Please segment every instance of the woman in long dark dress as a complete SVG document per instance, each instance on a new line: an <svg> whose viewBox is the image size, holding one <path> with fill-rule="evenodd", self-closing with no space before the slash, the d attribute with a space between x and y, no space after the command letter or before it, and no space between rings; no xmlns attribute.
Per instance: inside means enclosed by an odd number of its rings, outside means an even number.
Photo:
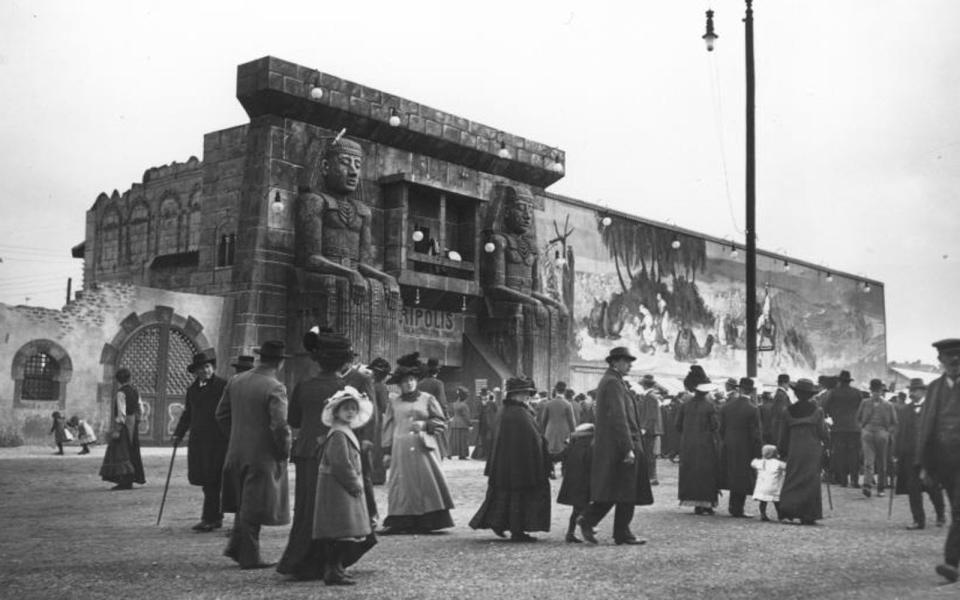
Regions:
<svg viewBox="0 0 960 600"><path fill-rule="evenodd" d="M101 479L117 484L110 490L131 490L134 483L145 484L145 477L141 454L139 438L139 426L142 413L139 392L130 382L132 375L128 368L123 367L117 370L115 377L120 387L117 393L113 428L100 471Z"/></svg>
<svg viewBox="0 0 960 600"><path fill-rule="evenodd" d="M784 483L780 496L780 519L799 519L802 525L814 525L817 520L822 519L821 472L823 446L829 443L829 435L822 411L811 399L818 392L815 384L810 379L800 379L793 385L798 401L787 408L784 422L781 431L779 448L780 456L787 461Z"/></svg>
<svg viewBox="0 0 960 600"><path fill-rule="evenodd" d="M303 336L303 344L320 371L315 376L296 384L290 401L287 420L289 425L299 431L291 452L291 458L296 470L293 522L289 534L288 543L277 568L278 573L291 575L300 580L323 579L325 559L322 550L313 541L314 511L319 465L317 454L319 437L321 441L329 428L321 422L326 401L345 386L344 382L338 373L354 356L348 338L330 331L313 328Z"/></svg>
<svg viewBox="0 0 960 600"><path fill-rule="evenodd" d="M488 484L485 500L469 523L472 529L491 529L497 536L504 537L506 531L510 531L512 542L536 541L528 531L549 531L551 503L549 477L552 465L547 450L546 441L526 400L536 392L532 380L512 377L507 383L507 394L502 407L490 457L485 468Z"/></svg>
<svg viewBox="0 0 960 600"><path fill-rule="evenodd" d="M694 393L692 398L679 407L676 419L676 428L680 435L680 461L678 481L678 496L681 506L693 506L696 515L712 515L717 504L719 493L719 440L718 436L719 422L715 405L708 396L715 388L700 366L693 364L683 384Z"/></svg>

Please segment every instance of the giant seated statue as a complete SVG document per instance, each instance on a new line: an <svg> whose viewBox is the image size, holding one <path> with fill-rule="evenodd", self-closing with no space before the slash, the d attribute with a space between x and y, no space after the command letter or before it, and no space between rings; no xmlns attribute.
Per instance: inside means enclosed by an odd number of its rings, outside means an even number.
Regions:
<svg viewBox="0 0 960 600"><path fill-rule="evenodd" d="M533 198L528 189L511 185L500 185L495 189L493 201L488 208L484 245L493 251L486 252L480 267L484 294L487 300L487 314L483 317L481 329L496 351L514 373L523 373L544 384L565 376L569 350L568 312L564 304L544 293L540 270L540 258L535 229Z"/></svg>
<svg viewBox="0 0 960 600"><path fill-rule="evenodd" d="M318 164L307 161L307 176L298 196L295 217L295 288L291 294L295 317L292 331L303 331L316 323L344 333L351 341L355 350L366 360L375 355L392 355L396 350L400 293L396 279L375 267L372 258L371 210L358 196L363 155L361 146L354 141L338 137L323 144ZM322 189L315 189L322 180Z"/></svg>

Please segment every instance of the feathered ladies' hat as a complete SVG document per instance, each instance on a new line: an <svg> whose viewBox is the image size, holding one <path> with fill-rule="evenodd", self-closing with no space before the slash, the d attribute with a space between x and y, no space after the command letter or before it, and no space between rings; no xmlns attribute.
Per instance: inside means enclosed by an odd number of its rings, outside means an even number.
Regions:
<svg viewBox="0 0 960 600"><path fill-rule="evenodd" d="M406 376L413 376L419 379L423 377L424 371L424 366L419 357L419 352L414 352L397 358L397 366L389 378L386 382L388 384L399 384Z"/></svg>
<svg viewBox="0 0 960 600"><path fill-rule="evenodd" d="M302 342L305 350L309 352L315 360L322 361L328 360L345 362L352 359L354 355L350 342L343 334L335 333L332 329L314 326L304 334Z"/></svg>
<svg viewBox="0 0 960 600"><path fill-rule="evenodd" d="M337 392L330 398L327 401L321 416L322 423L328 427L332 426L334 422L334 416L340 405L349 400L356 401L358 406L358 412L350 424L351 429L357 429L365 425L370 419L373 413L373 405L366 395L360 392L355 388L351 386L347 386Z"/></svg>
<svg viewBox="0 0 960 600"><path fill-rule="evenodd" d="M706 374L702 366L698 365L691 365L690 369L684 380L684 384L687 389L692 389L701 392L708 392L713 391L716 387Z"/></svg>

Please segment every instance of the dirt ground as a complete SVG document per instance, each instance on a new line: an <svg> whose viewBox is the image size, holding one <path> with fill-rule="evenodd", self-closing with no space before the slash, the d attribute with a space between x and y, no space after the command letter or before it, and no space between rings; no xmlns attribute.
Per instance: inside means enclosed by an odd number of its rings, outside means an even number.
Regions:
<svg viewBox="0 0 960 600"><path fill-rule="evenodd" d="M466 525L483 498L485 484L481 461L444 461L444 467L456 505L453 530L433 535L381 537L379 544L351 570L358 584L351 588L326 588L322 583L289 581L272 570L242 571L221 554L226 540L223 533L197 534L189 529L199 518L202 493L187 483L184 450L179 450L161 527L156 524L171 448L144 448L147 485L131 491L111 492L97 474L104 448L98 445L89 456L78 456L74 447L61 457L44 447L0 448L0 598L36 598L441 598L461 600L487 598L822 598L960 598L960 584L944 585L932 569L940 560L945 528L910 533L903 528L911 521L905 496L895 498L893 519L887 519L887 498L867 500L854 489L833 489L834 511L828 511L824 493L825 519L815 528L728 518L722 510L714 517L698 517L676 503L676 466L661 460L661 485L654 488L656 504L638 509L632 529L649 540L645 547L614 546L610 537L612 514L599 526L600 546L564 544L563 537L570 509L554 504L551 531L530 544L516 544L496 538L490 531L473 531ZM263 556L277 561L285 545L288 527L268 527L262 534ZM377 487L381 514L386 512L385 488ZM756 514L755 504L748 499L748 511Z"/></svg>

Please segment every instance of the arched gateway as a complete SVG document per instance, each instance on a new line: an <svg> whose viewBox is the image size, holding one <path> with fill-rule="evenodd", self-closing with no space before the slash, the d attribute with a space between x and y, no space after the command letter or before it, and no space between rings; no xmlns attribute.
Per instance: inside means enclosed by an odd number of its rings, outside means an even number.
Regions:
<svg viewBox="0 0 960 600"><path fill-rule="evenodd" d="M132 313L122 322L120 331L111 343L105 345L101 358L104 367L100 398L106 418L112 418L114 409L111 400L115 394L114 373L123 366L131 371L133 385L140 391L144 411L140 426L140 439L143 444L164 444L170 439L182 411L185 393L193 378L185 368L191 363L193 355L210 346L202 332L203 326L193 318L176 315L171 307L158 306L152 311L139 315Z"/></svg>

